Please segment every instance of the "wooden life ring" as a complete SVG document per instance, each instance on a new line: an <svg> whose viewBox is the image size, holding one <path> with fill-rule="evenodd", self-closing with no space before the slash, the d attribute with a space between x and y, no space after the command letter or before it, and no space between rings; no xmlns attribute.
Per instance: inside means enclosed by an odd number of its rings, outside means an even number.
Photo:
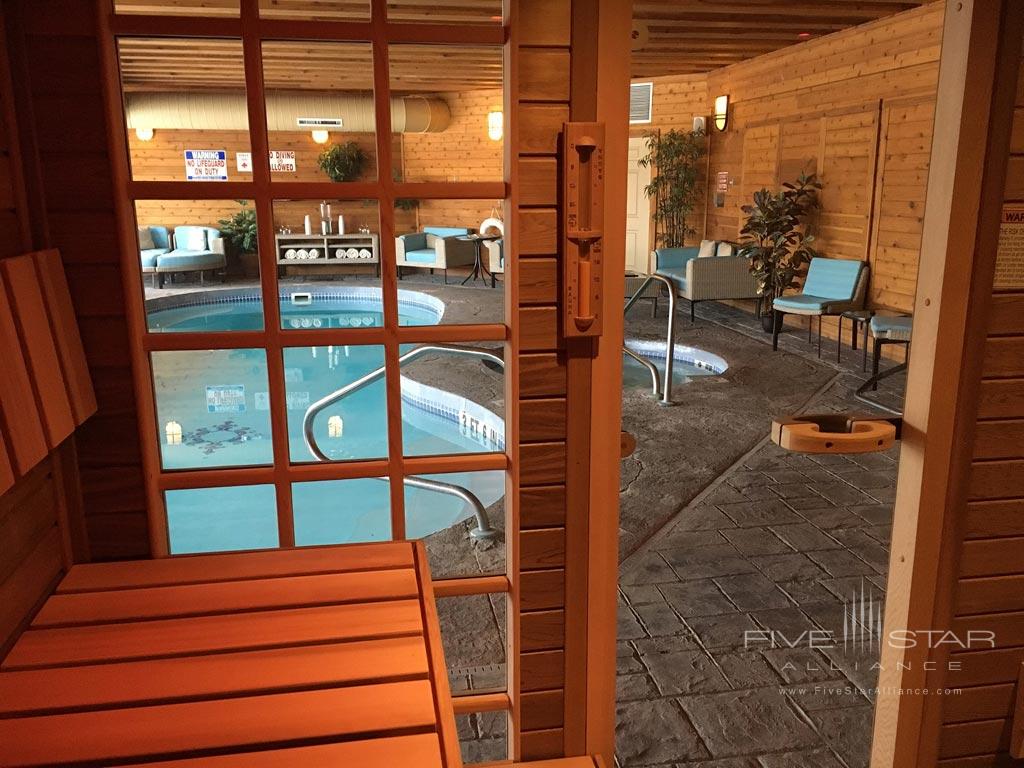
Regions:
<svg viewBox="0 0 1024 768"><path fill-rule="evenodd" d="M847 422L846 431L834 431L837 420L831 419L823 425L812 416L772 421L772 440L781 447L792 452L809 453L853 454L885 451L892 447L897 438L896 425L884 420L856 420Z"/></svg>

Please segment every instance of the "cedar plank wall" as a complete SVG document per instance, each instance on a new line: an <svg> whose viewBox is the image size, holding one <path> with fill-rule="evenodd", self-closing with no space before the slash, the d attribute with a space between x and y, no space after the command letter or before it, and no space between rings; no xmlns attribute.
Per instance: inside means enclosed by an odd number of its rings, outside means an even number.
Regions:
<svg viewBox="0 0 1024 768"><path fill-rule="evenodd" d="M714 100L709 96L707 75L699 74L674 77L653 78L640 81L654 83L651 119L650 124L633 124L630 128L630 137L641 137L649 132L675 130L692 131L693 116L709 116L712 110L709 105ZM701 199L686 223L697 232L686 240L688 244L696 244L705 237L705 199ZM698 185L706 183L706 166L703 160L698 176ZM718 137L709 132L708 141L712 142ZM654 249L653 227L651 243Z"/></svg>
<svg viewBox="0 0 1024 768"><path fill-rule="evenodd" d="M21 135L33 136L38 152L38 169L26 151L31 207L37 233L36 247L53 246L61 251L100 409L76 434L90 555L94 559L148 557L149 549L138 432L124 309L112 185L104 114L94 2L59 0L43 3L26 0L7 0L4 6L11 38Z"/></svg>
<svg viewBox="0 0 1024 768"><path fill-rule="evenodd" d="M512 73L518 110L518 144L512 154L518 179L518 207L513 211L518 245L513 274L518 276L518 305L508 304L507 315L519 325L513 332L514 371L518 378L518 443L520 486L516 507L519 517L519 643L519 703L520 757L523 761L564 755L565 648L566 396L566 370L558 324L558 278L559 231L557 151L559 131L569 114L570 28L570 0L518 0L518 71Z"/></svg>
<svg viewBox="0 0 1024 768"><path fill-rule="evenodd" d="M6 653L10 641L41 599L48 593L64 568L63 556L57 518L58 494L52 458L46 458L0 497L0 658ZM0 5L0 259L26 252L31 235L24 226L24 192L18 170L21 164L16 126L13 120L13 98L5 33L5 15Z"/></svg>
<svg viewBox="0 0 1024 768"><path fill-rule="evenodd" d="M1018 677L1024 660L1024 289L993 291L989 314L968 500L959 533L959 574L952 626L963 637L968 630L991 631L996 635L995 650L978 649L951 656L962 668L949 673L946 685L964 687L961 695L943 699L943 726L940 739L940 766L1010 766L1024 763L1007 759L1007 751ZM1019 72L1005 196L1005 203L1024 204L1024 61Z"/></svg>
<svg viewBox="0 0 1024 768"><path fill-rule="evenodd" d="M822 209L818 222L819 249L828 257L868 259L872 267L868 306L911 313L915 294L944 7L940 1L708 73L705 103L700 105L700 76L654 78L654 128L689 127L694 114L712 114L715 95L730 95L729 124L725 133L712 127L706 238L735 240L744 217L740 209L760 187L778 188L782 181L795 178L804 166L817 171L823 182ZM729 172L730 184L723 207L714 207L715 179L719 171ZM835 323L825 319L825 332L834 337Z"/></svg>

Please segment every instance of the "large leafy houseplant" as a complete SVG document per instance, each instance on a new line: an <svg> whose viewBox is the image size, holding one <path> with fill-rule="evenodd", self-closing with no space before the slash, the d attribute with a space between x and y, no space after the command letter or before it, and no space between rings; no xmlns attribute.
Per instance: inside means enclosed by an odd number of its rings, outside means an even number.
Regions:
<svg viewBox="0 0 1024 768"><path fill-rule="evenodd" d="M655 239L657 244L664 247L679 247L684 245L687 237L696 234L696 229L687 225L687 219L693 212L703 193L703 187L699 184L700 160L707 152L704 130L682 131L673 129L663 133L653 132L645 135L648 153L638 161L641 166L653 168L656 174L644 190L645 194L654 200Z"/></svg>
<svg viewBox="0 0 1024 768"><path fill-rule="evenodd" d="M368 160L368 154L354 141L349 141L343 144L333 144L325 149L319 156L317 161L320 168L332 181L339 182L354 181L360 177Z"/></svg>
<svg viewBox="0 0 1024 768"><path fill-rule="evenodd" d="M249 205L247 200L236 200L240 207L238 211L226 218L219 220L220 231L230 245L237 264L245 276L251 276L258 275L258 260L256 256L258 249L258 235L255 209Z"/></svg>
<svg viewBox="0 0 1024 768"><path fill-rule="evenodd" d="M740 231L739 255L749 259L751 272L757 281L769 318L773 317L771 310L773 301L786 290L797 286L806 266L818 253L813 247L815 238L806 225L810 217L818 208L818 192L822 186L814 174L801 173L796 182L785 182L781 191L774 193L764 188L754 193L753 204L741 207L748 219Z"/></svg>

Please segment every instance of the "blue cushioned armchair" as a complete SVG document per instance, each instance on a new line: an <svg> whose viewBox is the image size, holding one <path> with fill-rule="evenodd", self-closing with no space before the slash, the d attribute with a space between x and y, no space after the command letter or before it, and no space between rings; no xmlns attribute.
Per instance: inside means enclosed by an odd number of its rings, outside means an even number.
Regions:
<svg viewBox="0 0 1024 768"><path fill-rule="evenodd" d="M863 309L866 297L869 268L866 263L856 260L817 257L811 259L804 284L800 293L776 298L773 302L773 349L777 350L779 333L781 329L784 314L807 315L809 324L814 316L818 316L818 356L821 352L821 318L826 315L838 315L848 310Z"/></svg>
<svg viewBox="0 0 1024 768"><path fill-rule="evenodd" d="M757 282L749 271L749 259L734 255L734 247L729 243L706 240L698 247L663 248L654 251L655 272L671 280L680 295L690 302L691 322L695 319L694 307L698 301L736 299L750 299L759 297Z"/></svg>
<svg viewBox="0 0 1024 768"><path fill-rule="evenodd" d="M168 253L171 249L171 236L167 227L159 226L138 227L138 233L141 265L141 269L144 274L155 273L158 259L162 255Z"/></svg>
<svg viewBox="0 0 1024 768"><path fill-rule="evenodd" d="M475 243L459 239L469 235L471 231L467 228L432 226L425 226L421 232L407 234L396 237L396 259L399 279L403 274L403 267L425 269L440 269L444 271L444 282L447 283L447 270L450 266L473 264L475 260Z"/></svg>
<svg viewBox="0 0 1024 768"><path fill-rule="evenodd" d="M156 257L154 281L162 288L165 275L177 273L198 272L202 284L206 271L222 270L226 267L225 246L220 231L214 228L202 226L179 226L173 231L173 249Z"/></svg>

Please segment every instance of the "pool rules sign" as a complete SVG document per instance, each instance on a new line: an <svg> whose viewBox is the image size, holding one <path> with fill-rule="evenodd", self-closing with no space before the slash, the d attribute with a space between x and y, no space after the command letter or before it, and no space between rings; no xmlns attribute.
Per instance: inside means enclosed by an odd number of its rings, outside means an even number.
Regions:
<svg viewBox="0 0 1024 768"><path fill-rule="evenodd" d="M223 150L184 150L186 181L228 181L227 151Z"/></svg>
<svg viewBox="0 0 1024 768"><path fill-rule="evenodd" d="M994 286L995 290L1018 288L1024 287L1024 205L1016 204L1003 206L998 246Z"/></svg>

